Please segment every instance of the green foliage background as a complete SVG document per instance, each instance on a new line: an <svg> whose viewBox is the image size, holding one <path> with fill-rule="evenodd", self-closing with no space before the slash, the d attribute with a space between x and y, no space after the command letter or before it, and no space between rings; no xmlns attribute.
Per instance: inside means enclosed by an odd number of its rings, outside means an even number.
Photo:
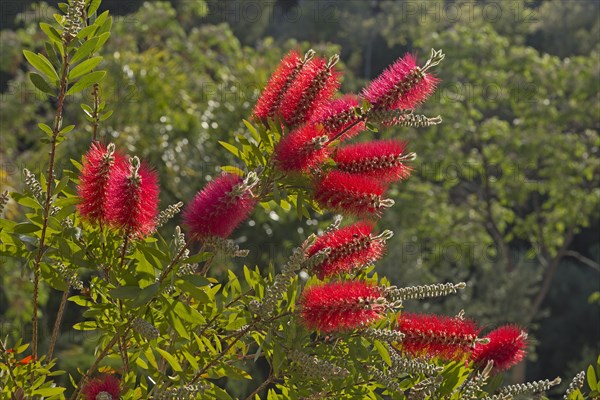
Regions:
<svg viewBox="0 0 600 400"><path fill-rule="evenodd" d="M435 128L395 130L385 134L407 139L419 156L413 176L392 194L397 204L379 227L396 231L379 271L394 284L420 284L442 281L468 281L469 290L443 302L418 303L420 308L453 314L465 307L466 314L492 326L511 320L529 327L535 339L526 373L529 380L561 375L566 379L596 360L600 347L599 303L592 295L600 290L598 230L600 120L599 69L600 8L595 1L566 1L446 2L439 0L411 1L178 1L170 2L106 2L102 5L116 15L113 33L105 49L103 69L109 70L101 93L114 113L100 131L120 146L148 160L160 173L162 205L189 200L223 165L236 163L218 144L218 140L229 140L244 129L240 121L249 115L260 90L283 54L291 48L314 48L326 56L340 52L345 73L342 91L355 91L406 51L413 51L423 58L429 48L443 48L448 57L437 72L443 83L422 112L445 117L443 124ZM2 22L0 68L3 76L0 116L0 191L18 184L23 166L39 173L44 147L32 133L41 115L49 115L54 104L42 101L26 77L21 48L39 51L42 40L36 24L52 17L51 3L26 8L26 2L7 2ZM252 251L249 266L260 262L280 265L291 248L320 224L318 214L302 220L275 212L257 212L237 233L239 243ZM23 266L1 262L0 319L3 336L20 334L14 327L27 327L31 306L27 291L29 271ZM78 158L87 148L92 132L76 106L84 95L68 100L65 120L80 121L77 138L60 147L60 169L70 168L69 158ZM79 365L87 342L74 333L63 335L59 345L61 369ZM50 292L43 294L43 316L51 315L59 302ZM242 267L227 262L217 265L216 275ZM68 308L64 327L79 320L76 310ZM10 204L7 215L18 215L17 205ZM535 304L546 281L549 291Z"/></svg>

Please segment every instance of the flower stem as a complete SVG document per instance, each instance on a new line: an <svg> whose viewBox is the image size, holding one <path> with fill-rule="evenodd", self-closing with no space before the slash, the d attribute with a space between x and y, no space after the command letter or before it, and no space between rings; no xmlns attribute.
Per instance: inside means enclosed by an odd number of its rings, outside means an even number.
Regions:
<svg viewBox="0 0 600 400"><path fill-rule="evenodd" d="M54 166L56 154L57 139L62 126L63 113L65 96L68 83L69 61L69 53L65 47L60 77L59 91L57 101L56 115L52 132L51 147L49 154L49 165L47 174L46 191L46 197L43 208L43 221L39 244L33 266L34 275L32 329L32 357L37 360L38 346L38 302L40 271L40 265L45 248L46 235L53 194L54 182Z"/></svg>

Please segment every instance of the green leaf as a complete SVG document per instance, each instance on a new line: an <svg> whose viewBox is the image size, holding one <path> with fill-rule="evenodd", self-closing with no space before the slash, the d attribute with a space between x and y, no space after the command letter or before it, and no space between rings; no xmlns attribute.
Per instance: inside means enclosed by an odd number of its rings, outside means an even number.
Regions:
<svg viewBox="0 0 600 400"><path fill-rule="evenodd" d="M49 39L55 42L60 45L62 42L61 35L54 27L49 24L45 23L40 23L40 27L44 33L48 36Z"/></svg>
<svg viewBox="0 0 600 400"><path fill-rule="evenodd" d="M598 389L598 385L597 381L594 366L590 365L587 370L587 374L586 374L588 385L589 386L591 390L596 390Z"/></svg>
<svg viewBox="0 0 600 400"><path fill-rule="evenodd" d="M91 86L96 83L98 83L103 79L106 74L106 71L96 71L85 75L78 81L67 91L67 95L73 94L81 91Z"/></svg>
<svg viewBox="0 0 600 400"><path fill-rule="evenodd" d="M19 234L25 234L32 233L42 230L40 229L42 228L35 224L26 222L27 223L21 223L14 226L13 232Z"/></svg>
<svg viewBox="0 0 600 400"><path fill-rule="evenodd" d="M103 56L98 56L91 58L84 61L75 67L69 72L68 79L73 80L91 71L103 60Z"/></svg>
<svg viewBox="0 0 600 400"><path fill-rule="evenodd" d="M94 51L99 40L98 36L90 39L83 44L75 53L71 59L72 64L76 63L92 54Z"/></svg>
<svg viewBox="0 0 600 400"><path fill-rule="evenodd" d="M373 343L373 344L375 348L386 364L390 366L392 365L392 361L388 351L386 347L381 341L377 340L376 339Z"/></svg>
<svg viewBox="0 0 600 400"><path fill-rule="evenodd" d="M49 136L52 136L53 134L52 128L49 126L43 123L38 123L38 127Z"/></svg>
<svg viewBox="0 0 600 400"><path fill-rule="evenodd" d="M240 149L235 146L228 143L227 142L219 141L219 145L220 144L227 150L239 158L241 157L241 153Z"/></svg>
<svg viewBox="0 0 600 400"><path fill-rule="evenodd" d="M177 360L168 352L162 349L158 348L156 348L156 349L161 355L169 364L174 371L177 372L183 372L183 370L181 366Z"/></svg>
<svg viewBox="0 0 600 400"><path fill-rule="evenodd" d="M114 297L120 299L134 299L141 293L142 289L137 286L122 286L110 290L109 293Z"/></svg>
<svg viewBox="0 0 600 400"><path fill-rule="evenodd" d="M139 294L132 304L132 307L136 308L141 306L145 304L151 300L158 292L160 286L158 282L157 282L143 288L139 293Z"/></svg>
<svg viewBox="0 0 600 400"><path fill-rule="evenodd" d="M225 172L234 174L240 176L244 177L244 170L243 172L240 168L233 166L221 166L221 170Z"/></svg>
<svg viewBox="0 0 600 400"><path fill-rule="evenodd" d="M40 75L36 73L32 72L30 73L29 74L29 78L36 88L44 93L54 96L56 95L54 91L47 81Z"/></svg>
<svg viewBox="0 0 600 400"><path fill-rule="evenodd" d="M102 0L92 0L90 3L88 10L88 15L91 15L95 13L98 9L100 5Z"/></svg>
<svg viewBox="0 0 600 400"><path fill-rule="evenodd" d="M58 81L59 79L58 75L54 68L48 59L44 56L40 54L37 54L27 50L22 50L25 57L32 66L37 69L45 75L52 80Z"/></svg>
<svg viewBox="0 0 600 400"><path fill-rule="evenodd" d="M95 52L99 51L100 49L109 38L110 36L110 32L104 32L98 36L98 42L96 45ZM112 18L109 19L110 23L111 25L112 23Z"/></svg>

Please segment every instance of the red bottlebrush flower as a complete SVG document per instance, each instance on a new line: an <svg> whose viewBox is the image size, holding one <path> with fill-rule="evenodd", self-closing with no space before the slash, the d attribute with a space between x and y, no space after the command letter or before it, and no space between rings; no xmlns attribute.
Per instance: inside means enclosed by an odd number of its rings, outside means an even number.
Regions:
<svg viewBox="0 0 600 400"><path fill-rule="evenodd" d="M98 142L94 142L86 154L79 177L80 182L77 188L78 196L82 199L77 209L83 218L95 223L102 223L106 221L106 212L107 190L109 185L111 172L115 166L119 166L126 163L125 159L122 155L115 151L114 144L111 144L107 147Z"/></svg>
<svg viewBox="0 0 600 400"><path fill-rule="evenodd" d="M154 230L156 223L155 219L158 213L159 191L156 173L148 167L145 163L141 163L137 157L133 157L129 162L115 167L111 176L107 194L107 220L114 227L137 236L146 236Z"/></svg>
<svg viewBox="0 0 600 400"><path fill-rule="evenodd" d="M489 333L485 338L489 339L489 343L479 343L476 345L472 355L475 364L480 364L485 366L489 361L493 361L494 370L497 372L505 370L520 362L525 356L525 349L527 345L527 333L518 327L513 325L505 325Z"/></svg>
<svg viewBox="0 0 600 400"><path fill-rule="evenodd" d="M330 248L330 252L321 264L315 266L315 270L319 279L325 278L341 272L350 272L355 269L359 268L380 258L385 250L385 239L373 237L371 234L373 226L364 222L360 222L325 234L319 237L311 247L307 249L308 256L312 256L326 248Z"/></svg>
<svg viewBox="0 0 600 400"><path fill-rule="evenodd" d="M425 73L420 67L416 65L416 60L414 56L407 53L404 57L399 59L374 80L363 91L362 96L370 102L375 109L383 110L402 109L412 109L425 100L435 89L438 79L428 73Z"/></svg>
<svg viewBox="0 0 600 400"><path fill-rule="evenodd" d="M360 281L334 282L309 287L304 290L300 302L301 308L300 315L305 326L310 329L317 329L324 332L341 331L355 329L382 318L386 308L386 303L378 288Z"/></svg>
<svg viewBox="0 0 600 400"><path fill-rule="evenodd" d="M402 344L402 351L416 356L425 355L432 357L439 357L450 360L459 360L466 354L470 354L474 345L480 330L473 321L456 317L403 313L398 318L398 324L397 329L405 335Z"/></svg>
<svg viewBox="0 0 600 400"><path fill-rule="evenodd" d="M379 182L367 177L334 170L328 173L322 180L318 182L315 192L315 199L323 208L330 209L343 214L348 214L362 216L366 215L379 216L382 209L393 205L393 200L382 197L387 187Z"/></svg>
<svg viewBox="0 0 600 400"><path fill-rule="evenodd" d="M109 375L104 375L104 376L88 381L84 386L81 393L84 395L86 400L118 400L121 394L120 381L115 376Z"/></svg>
<svg viewBox="0 0 600 400"><path fill-rule="evenodd" d="M194 238L199 239L214 236L225 238L229 236L236 227L247 218L257 202L251 190L253 184L248 184L239 176L232 174L224 174L210 182L201 192L199 192L184 211L184 220Z"/></svg>
<svg viewBox="0 0 600 400"><path fill-rule="evenodd" d="M332 140L334 138L354 123L360 118L356 115L355 110L359 105L359 97L353 94L347 94L338 99L332 100L324 104L316 110L311 119L311 122L321 124ZM365 123L361 121L347 131L338 138L343 141L352 138L365 129Z"/></svg>
<svg viewBox="0 0 600 400"><path fill-rule="evenodd" d="M276 147L275 151L274 158L279 168L284 171L308 172L313 168L321 164L327 158L332 150L326 145L329 138L325 132L313 124L308 124L294 130L283 137Z"/></svg>
<svg viewBox="0 0 600 400"><path fill-rule="evenodd" d="M339 86L338 73L333 67L337 59L335 58L328 62L321 58L315 58L308 62L301 71L297 78L284 95L280 109L281 114L286 123L290 126L296 126L309 120L312 116L315 110L319 107L332 96Z"/></svg>
<svg viewBox="0 0 600 400"><path fill-rule="evenodd" d="M366 175L371 178L378 179L386 183L401 179L407 178L410 174L411 168L402 162L408 160L404 152L407 143L397 140L385 140L383 141L373 141L365 143L359 143L339 148L333 157L338 169L349 173Z"/></svg>
<svg viewBox="0 0 600 400"><path fill-rule="evenodd" d="M303 67L304 63L300 55L296 51L292 51L285 56L271 77L258 100L253 112L254 116L260 119L264 120L268 118L272 118L277 112L280 106L285 93L297 77Z"/></svg>

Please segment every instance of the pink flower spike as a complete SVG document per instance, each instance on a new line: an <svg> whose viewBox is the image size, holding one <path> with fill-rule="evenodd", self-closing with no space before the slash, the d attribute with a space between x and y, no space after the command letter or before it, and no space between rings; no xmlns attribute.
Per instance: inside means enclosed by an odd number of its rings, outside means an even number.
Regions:
<svg viewBox="0 0 600 400"><path fill-rule="evenodd" d="M316 265L314 269L319 279L323 279L342 272L351 272L377 260L382 256L385 250L385 237L375 237L371 234L373 227L370 223L359 222L352 225L336 230L327 233L317 238L314 244L307 250L308 256L312 256L326 248L330 248L330 252L321 264Z"/></svg>
<svg viewBox="0 0 600 400"><path fill-rule="evenodd" d="M311 60L306 64L297 78L286 93L281 104L280 112L287 125L293 127L309 121L316 109L331 97L338 88L340 84L338 78L339 74L333 67L339 58L333 57L328 61L318 57Z"/></svg>
<svg viewBox="0 0 600 400"><path fill-rule="evenodd" d="M379 217L382 209L392 206L395 203L390 199L385 199L382 197L387 187L377 181L367 177L334 170L330 172L317 184L314 197L321 207L335 211L340 213L361 216L372 216Z"/></svg>
<svg viewBox="0 0 600 400"><path fill-rule="evenodd" d="M402 313L398 318L398 324L397 329L405 335L402 344L402 351L414 356L440 357L449 360L459 360L471 352L480 330L473 321L456 317L420 314Z"/></svg>
<svg viewBox="0 0 600 400"><path fill-rule="evenodd" d="M349 282L335 282L308 287L304 289L300 302L300 314L303 324L309 329L316 329L326 333L356 329L382 318L386 309L386 302L378 288L360 281L353 281Z"/></svg>
<svg viewBox="0 0 600 400"><path fill-rule="evenodd" d="M120 381L115 376L109 375L105 375L89 381L82 387L82 393L86 400L116 400L120 399L121 392L120 385Z"/></svg>
<svg viewBox="0 0 600 400"><path fill-rule="evenodd" d="M489 361L493 361L494 371L498 372L506 370L523 360L526 354L525 349L527 346L527 333L516 325L505 325L491 332L484 337L489 339L489 343L478 343L474 349L472 357L475 363L485 366Z"/></svg>
<svg viewBox="0 0 600 400"><path fill-rule="evenodd" d="M308 124L294 130L288 134L284 136L275 148L274 159L280 169L286 171L307 172L323 163L330 153L331 148L327 146L328 136L322 129L318 129L314 124Z"/></svg>
<svg viewBox="0 0 600 400"><path fill-rule="evenodd" d="M148 236L155 228L158 211L159 193L157 174L135 156L129 162L115 166L114 171L111 175L110 182L107 193L107 219L110 225L127 233L140 237Z"/></svg>
<svg viewBox="0 0 600 400"><path fill-rule="evenodd" d="M362 97L369 101L376 110L413 109L433 93L439 80L432 75L423 71L421 67L417 66L415 57L408 53L404 57L399 59L374 80L363 90Z"/></svg>
<svg viewBox="0 0 600 400"><path fill-rule="evenodd" d="M77 208L83 218L93 223L102 223L106 222L107 196L107 190L109 185L111 173L115 166L126 164L125 158L119 153L115 151L115 146L111 143L106 147L98 142L94 142L86 154L83 163L83 167L79 176L80 181L77 187L77 191L81 201Z"/></svg>
<svg viewBox="0 0 600 400"><path fill-rule="evenodd" d="M321 124L332 140L339 134L360 119L354 110L359 106L359 98L354 94L347 94L337 99L331 100L317 109L311 118L311 122ZM365 122L359 122L338 138L342 141L352 138L365 129Z"/></svg>
<svg viewBox="0 0 600 400"><path fill-rule="evenodd" d="M194 239L202 239L213 236L227 238L239 224L247 218L254 208L257 202L252 192L252 188L258 180L254 174L248 176L247 182L243 180L240 176L229 173L225 173L209 183L202 191L198 193L187 207L183 215L184 220ZM248 182L253 179L256 181Z"/></svg>
<svg viewBox="0 0 600 400"><path fill-rule="evenodd" d="M408 155L404 154L406 143L398 140L384 140L382 141L373 141L365 143L359 143L339 148L333 157L339 170L355 174L361 174L381 181L387 183L401 179L405 179L410 175L411 169L404 161L411 160L413 155Z"/></svg>
<svg viewBox="0 0 600 400"><path fill-rule="evenodd" d="M299 74L305 62L296 51L290 51L283 59L271 77L258 100L253 112L253 115L257 118L263 120L274 117L278 111L284 96L287 91ZM311 57L310 52L306 57Z"/></svg>

